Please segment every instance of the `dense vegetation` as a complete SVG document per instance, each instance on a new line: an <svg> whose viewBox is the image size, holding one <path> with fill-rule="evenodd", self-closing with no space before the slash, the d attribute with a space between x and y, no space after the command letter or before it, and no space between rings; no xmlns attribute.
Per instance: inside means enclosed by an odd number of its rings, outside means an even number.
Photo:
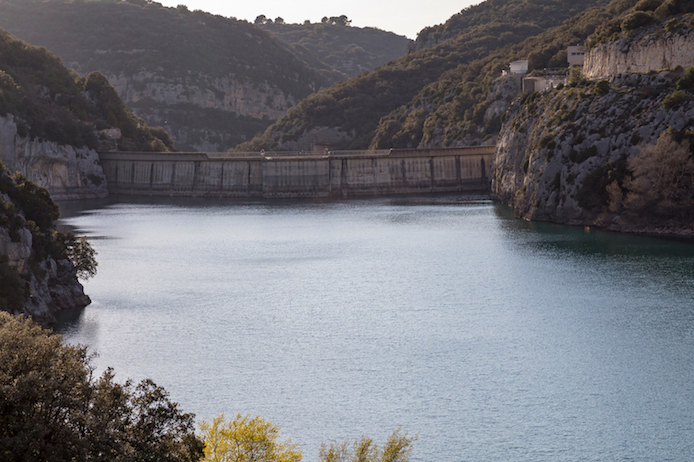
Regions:
<svg viewBox="0 0 694 462"><path fill-rule="evenodd" d="M489 98L494 82L508 63L516 59L528 59L529 70L541 70L547 68L563 68L567 67L566 52L567 46L582 43L604 23L629 11L637 0L615 0L605 6L591 8L556 27L529 38L518 44L498 49L486 56L443 74L436 82L426 87L408 104L399 108L381 120L371 141L371 147L387 147L446 146L473 143L487 139L497 134L501 125L501 114L485 118L486 111L495 100Z"/></svg>
<svg viewBox="0 0 694 462"><path fill-rule="evenodd" d="M560 0L529 0L522 2L508 2L504 0L490 0L467 8L452 17L442 25L427 27L418 34L417 41L418 47L432 46L454 37L465 30L483 23L495 21L505 23L531 22L542 29L553 27L593 6L606 3L582 0L571 2L564 2Z"/></svg>
<svg viewBox="0 0 694 462"><path fill-rule="evenodd" d="M123 136L121 145L123 149L164 151L174 147L165 133L155 131L156 135L125 106L115 91L100 73L92 73L83 78L66 68L58 58L44 48L34 47L0 29L0 116L13 115L17 124L19 135L79 147L84 146L97 149L99 140L96 130L114 127L121 129Z"/></svg>
<svg viewBox="0 0 694 462"><path fill-rule="evenodd" d="M114 372L109 368L100 377L95 377L90 355L85 347L66 344L56 335L25 318L0 312L0 459L11 461L41 461L64 462L87 461L118 462L196 462L200 461L273 462L300 462L303 456L295 443L279 441L279 426L258 417L237 415L234 420L227 422L223 415L210 422L200 422L201 436L195 434L194 415L182 412L177 403L170 400L167 391L147 378L136 385L129 380L124 383L116 382ZM381 448L365 435L351 447L347 443L323 445L320 454L320 462L409 462L412 445L416 438L396 430Z"/></svg>
<svg viewBox="0 0 694 462"><path fill-rule="evenodd" d="M350 141L340 148L364 148L375 145L372 141L381 118L409 103L425 86L437 81L446 71L458 69L458 77L448 74L435 92L443 96L449 94L447 88L452 78L464 78L468 81L483 80L492 75L496 75L508 62L507 56L512 56L511 60L523 58L523 53L515 56L509 47L542 32L549 25L560 23L568 6L582 5L586 7L602 2L598 0L581 3L565 1L545 2L546 10L541 19L537 17L537 2L522 0L513 0L491 9L486 14L476 16L468 27L453 37L433 47L413 52L398 60L312 95L294 108L284 117L251 142L238 147L239 151L281 147L284 142L297 139L315 127L335 127L350 135ZM498 58L497 64L486 69L484 60L492 56ZM379 139L375 144L380 146L389 144ZM498 54L500 50L508 50L505 55ZM466 97L478 97L467 92ZM540 50L547 48L542 42ZM537 65L541 65L541 59L537 59ZM556 50L545 62L555 55Z"/></svg>
<svg viewBox="0 0 694 462"><path fill-rule="evenodd" d="M94 377L89 354L85 347L64 344L59 337L34 324L31 320L0 312L0 459L11 461L124 461L193 462L202 459L203 443L194 433L194 416L180 411L177 405L169 399L166 391L149 380L144 380L137 385L127 382L120 384L114 380L114 373L109 369L98 378Z"/></svg>
<svg viewBox="0 0 694 462"><path fill-rule="evenodd" d="M121 95L134 112L152 125L167 126L180 148L191 150L195 146L216 144L225 148L249 139L272 121L262 115L273 103L270 95L280 92L291 104L343 77L328 66L313 68L272 35L247 22L211 14L185 7L167 8L156 2L141 0L0 0L0 26L30 43L48 48L82 76L95 71L103 73L114 83L119 79ZM248 102L236 109L233 103L237 98L244 100L249 93ZM253 94L256 89L261 96L266 92L269 100L255 100ZM204 124L213 120L216 130Z"/></svg>
<svg viewBox="0 0 694 462"><path fill-rule="evenodd" d="M133 74L140 72L153 72L167 77L182 76L198 79L224 77L232 74L240 80L259 83L265 81L298 98L303 98L313 91L313 85L321 86L327 82L316 72L297 59L276 39L247 22L211 14L199 10L189 11L183 4L177 8L165 8L159 3L141 0L118 1L114 0L0 0L0 26L33 44L45 46L62 58L66 64L83 74L98 70L106 75Z"/></svg>
<svg viewBox="0 0 694 462"><path fill-rule="evenodd" d="M276 21L255 21L258 25L291 46L294 52L315 67L335 68L337 77L345 80L405 55L411 42L405 37L374 28L364 28L350 27L346 18L343 22L336 18L331 22L329 17L325 22L319 23L290 24Z"/></svg>
<svg viewBox="0 0 694 462"><path fill-rule="evenodd" d="M93 276L96 272L95 252L86 239L76 237L71 232L62 233L55 230L55 222L59 216L58 206L52 201L47 191L18 173L11 175L0 161L0 226L12 242L21 242L21 233L28 230L31 234L31 255L27 266L21 274L16 268L9 266L7 255L0 255L0 311L20 312L30 296L29 284L33 276L44 274L40 264L49 256L57 261L67 259L75 266L78 276L85 278Z"/></svg>

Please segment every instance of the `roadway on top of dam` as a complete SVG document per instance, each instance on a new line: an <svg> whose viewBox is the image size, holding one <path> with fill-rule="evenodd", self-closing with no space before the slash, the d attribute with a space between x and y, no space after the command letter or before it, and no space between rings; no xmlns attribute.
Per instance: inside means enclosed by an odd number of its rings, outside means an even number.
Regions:
<svg viewBox="0 0 694 462"><path fill-rule="evenodd" d="M311 158L319 159L336 158L352 158L409 157L426 157L495 155L496 145L485 145L483 146L473 146L446 148L406 148L371 150L337 150L320 152L310 151L266 151L240 152L148 152L126 151L111 151L99 152L99 158L110 160L136 160L141 161L152 160L211 161L245 159L283 159L287 160L294 158L306 159Z"/></svg>

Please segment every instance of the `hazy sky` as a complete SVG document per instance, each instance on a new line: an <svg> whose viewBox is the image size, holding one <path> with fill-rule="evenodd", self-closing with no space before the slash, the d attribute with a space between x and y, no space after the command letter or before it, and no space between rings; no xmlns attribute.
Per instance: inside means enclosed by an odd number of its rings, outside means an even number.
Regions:
<svg viewBox="0 0 694 462"><path fill-rule="evenodd" d="M253 0L239 1L217 0L155 0L166 6L187 5L190 10L198 9L227 17L231 16L252 22L258 15L262 14L274 20L278 16L291 23L302 23L307 19L318 23L322 17L346 15L352 20L352 25L360 27L375 27L409 37L414 39L419 31L425 27L444 23L449 17L470 5L480 3L481 0L354 0L347 1L321 0Z"/></svg>

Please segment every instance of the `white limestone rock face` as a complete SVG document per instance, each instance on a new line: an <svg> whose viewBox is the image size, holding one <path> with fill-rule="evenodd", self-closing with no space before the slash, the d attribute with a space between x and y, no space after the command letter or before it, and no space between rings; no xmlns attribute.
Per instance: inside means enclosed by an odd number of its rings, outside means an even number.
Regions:
<svg viewBox="0 0 694 462"><path fill-rule="evenodd" d="M606 79L621 73L644 73L666 69L673 69L679 66L686 68L694 66L694 29L687 26L681 26L678 30L671 32L664 32L661 28L657 33L651 28L633 37L601 45L590 50L585 57L584 74L589 80Z"/></svg>
<svg viewBox="0 0 694 462"><path fill-rule="evenodd" d="M601 95L592 85L527 95L514 102L508 113L497 143L497 151L492 174L492 193L502 202L512 206L516 215L525 219L581 225L611 226L604 222L606 207L599 199L605 197L605 185L600 182L626 168L629 158L636 155L643 143L655 144L659 136L669 128L680 130L694 130L694 98L667 109L662 107L663 99L673 92L678 74L664 72L654 76L643 74L620 74L611 79L609 92Z"/></svg>
<svg viewBox="0 0 694 462"><path fill-rule="evenodd" d="M106 180L96 151L85 148L76 148L72 146L58 144L54 142L34 140L18 136L17 127L12 115L5 117L0 117L0 159L11 172L19 171L36 184L48 190L53 200L81 199L86 198L102 198L108 195Z"/></svg>

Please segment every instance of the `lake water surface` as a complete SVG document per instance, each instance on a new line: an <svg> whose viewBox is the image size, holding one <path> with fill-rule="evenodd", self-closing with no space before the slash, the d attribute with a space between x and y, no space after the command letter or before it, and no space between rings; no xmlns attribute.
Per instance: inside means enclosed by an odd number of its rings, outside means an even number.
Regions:
<svg viewBox="0 0 694 462"><path fill-rule="evenodd" d="M151 378L198 419L245 414L259 415L281 426L281 435L300 444L307 462L316 462L321 441L356 439L365 433L381 443L396 427L418 436L412 456L414 461L694 461L694 244L619 235L551 225L528 223L512 218L506 209L485 200L459 196L438 197L313 203L141 202L103 204L74 212L62 222L89 236L98 254L98 275L84 285L94 303L59 328L69 342L86 344L100 355L94 360L99 371L112 365L119 380Z"/></svg>

